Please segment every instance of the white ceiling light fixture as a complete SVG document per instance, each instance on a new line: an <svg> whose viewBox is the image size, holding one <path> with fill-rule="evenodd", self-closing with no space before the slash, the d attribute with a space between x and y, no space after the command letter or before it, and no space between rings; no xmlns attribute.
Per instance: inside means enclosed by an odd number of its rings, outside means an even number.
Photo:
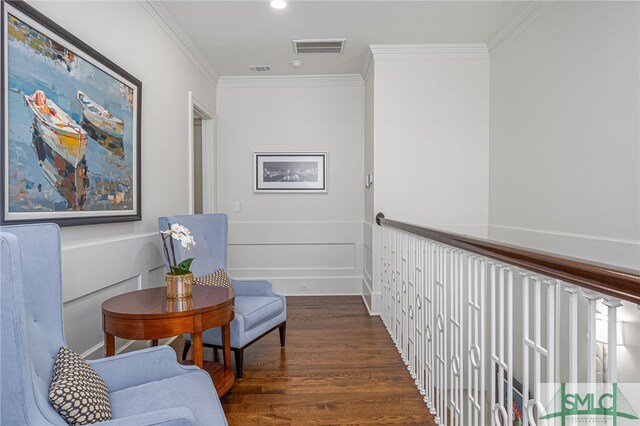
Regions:
<svg viewBox="0 0 640 426"><path fill-rule="evenodd" d="M301 67L303 64L304 63L300 60L292 60L290 63L292 67L297 68Z"/></svg>
<svg viewBox="0 0 640 426"><path fill-rule="evenodd" d="M282 0L274 0L270 2L271 7L277 9L282 9L286 8L287 4L286 1Z"/></svg>

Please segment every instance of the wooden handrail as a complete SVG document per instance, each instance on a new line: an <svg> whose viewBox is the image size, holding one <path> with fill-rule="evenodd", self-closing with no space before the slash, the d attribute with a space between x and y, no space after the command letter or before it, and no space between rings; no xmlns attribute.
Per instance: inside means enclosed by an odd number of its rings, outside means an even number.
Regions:
<svg viewBox="0 0 640 426"><path fill-rule="evenodd" d="M386 226L398 229L474 253L494 259L544 275L627 301L640 304L640 276L637 271L559 255L491 241L459 234L436 230L387 219L380 212L376 216L376 223L381 226Z"/></svg>

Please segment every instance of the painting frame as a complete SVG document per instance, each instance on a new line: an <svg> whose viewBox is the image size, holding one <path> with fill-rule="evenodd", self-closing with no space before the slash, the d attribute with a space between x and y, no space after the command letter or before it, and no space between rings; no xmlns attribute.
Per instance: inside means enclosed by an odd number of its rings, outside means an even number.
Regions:
<svg viewBox="0 0 640 426"><path fill-rule="evenodd" d="M327 162L328 152L254 152L254 182L253 189L255 193L327 193Z"/></svg>
<svg viewBox="0 0 640 426"><path fill-rule="evenodd" d="M2 2L0 10L0 54L2 58L0 96L4 111L0 120L0 174L2 181L0 192L2 207L0 211L0 221L1 225L47 222L56 223L60 226L68 226L135 221L142 220L141 152L142 82L116 64L30 5L20 0L8 0ZM10 16L28 24L27 28L31 31L35 30L37 35L47 39L51 45L64 48L64 52L70 52L77 60L94 67L113 80L113 84L125 85L126 95L133 94L125 101L131 104L130 123L130 158L126 162L128 177L126 189L128 202L117 208L88 209L76 208L72 209L64 198L58 204L67 205L67 209L31 210L12 211L10 207L9 190L9 174L14 166L9 163L9 152L11 141L9 135L10 121L9 100L9 34ZM103 204L119 202L120 192L116 198L107 196L108 201ZM76 160L74 171L77 177L80 169ZM109 184L123 186L118 180ZM77 155L85 159L84 150ZM82 92L77 90L79 100ZM83 177L89 182L87 174Z"/></svg>

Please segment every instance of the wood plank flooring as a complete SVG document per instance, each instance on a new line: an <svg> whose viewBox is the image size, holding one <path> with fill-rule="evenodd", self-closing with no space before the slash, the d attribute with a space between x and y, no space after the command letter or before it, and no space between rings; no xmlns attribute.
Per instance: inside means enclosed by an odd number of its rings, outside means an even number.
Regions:
<svg viewBox="0 0 640 426"><path fill-rule="evenodd" d="M231 393L222 401L229 425L310 424L410 425L414 424L435 425L409 374L379 317L370 317L360 296L326 297L288 297L287 344L281 351L277 332L272 333L245 350L243 379L235 383ZM172 344L179 354L182 350L182 338ZM204 359L212 359L212 349L204 348Z"/></svg>

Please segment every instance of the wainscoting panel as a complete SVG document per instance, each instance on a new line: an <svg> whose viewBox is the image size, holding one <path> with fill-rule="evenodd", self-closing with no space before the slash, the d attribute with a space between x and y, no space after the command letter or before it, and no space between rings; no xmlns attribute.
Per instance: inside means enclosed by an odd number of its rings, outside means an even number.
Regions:
<svg viewBox="0 0 640 426"><path fill-rule="evenodd" d="M372 224L365 222L363 225L363 251L364 257L363 262L364 268L363 268L362 291L363 298L370 314L375 312L372 308L373 278L373 233Z"/></svg>
<svg viewBox="0 0 640 426"><path fill-rule="evenodd" d="M62 249L63 287L63 319L65 336L68 346L86 358L98 358L103 356L103 340L101 306L106 299L127 292L155 286L164 285L164 270L160 247L159 237L155 233L128 236L121 238L63 245ZM148 342L136 342L116 339L116 348L117 352L145 347Z"/></svg>
<svg viewBox="0 0 640 426"><path fill-rule="evenodd" d="M297 222L293 223L271 222L237 222L229 224L229 256L228 263L230 276L239 279L266 279L271 281L276 291L289 295L332 295L361 294L363 267L363 231L361 222Z"/></svg>

